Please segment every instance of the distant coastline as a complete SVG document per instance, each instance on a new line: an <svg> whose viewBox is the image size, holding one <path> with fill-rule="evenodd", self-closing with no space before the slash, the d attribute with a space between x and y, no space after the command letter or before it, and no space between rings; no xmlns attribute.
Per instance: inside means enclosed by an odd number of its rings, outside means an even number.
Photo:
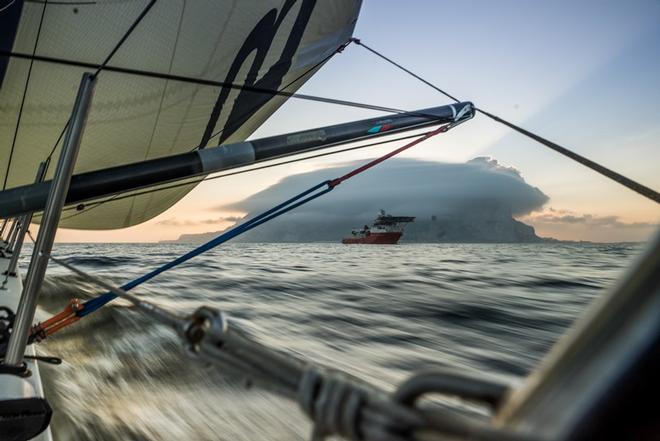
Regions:
<svg viewBox="0 0 660 441"><path fill-rule="evenodd" d="M419 219L407 227L401 240L401 244L410 243L575 243L590 243L579 241L561 241L557 239L538 236L533 227L502 213L496 214L491 213L487 216L469 219L458 217ZM235 239L234 242L255 243L339 243L343 237L349 234L351 230L348 226L354 223L359 226L357 222L325 223L304 224L294 221L289 223L283 222L266 231L253 231ZM159 243L186 243L195 244L207 242L229 229L193 234L182 234L176 239L159 241Z"/></svg>

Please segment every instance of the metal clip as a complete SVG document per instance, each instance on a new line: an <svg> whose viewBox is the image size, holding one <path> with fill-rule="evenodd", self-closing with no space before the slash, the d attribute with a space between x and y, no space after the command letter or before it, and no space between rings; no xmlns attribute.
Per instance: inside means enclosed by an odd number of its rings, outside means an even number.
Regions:
<svg viewBox="0 0 660 441"><path fill-rule="evenodd" d="M196 356L199 352L202 341L210 334L221 340L223 335L227 332L228 326L224 313L214 308L203 306L195 311L184 325L182 331L182 336L185 342L185 348L187 353L192 356Z"/></svg>
<svg viewBox="0 0 660 441"><path fill-rule="evenodd" d="M473 118L475 114L473 105L470 103L466 103L454 116L454 121L447 126L448 129L455 127ZM452 105L452 110L455 107Z"/></svg>

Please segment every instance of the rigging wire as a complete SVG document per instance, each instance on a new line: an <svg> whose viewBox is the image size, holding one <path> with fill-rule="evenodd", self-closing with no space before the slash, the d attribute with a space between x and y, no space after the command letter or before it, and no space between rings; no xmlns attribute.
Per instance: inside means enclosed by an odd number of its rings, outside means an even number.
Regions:
<svg viewBox="0 0 660 441"><path fill-rule="evenodd" d="M348 45L353 42L351 39L341 45L333 52L312 66L300 75L283 87L278 89L278 93L284 91L302 79L328 61L337 54L342 52ZM254 106L248 111L244 113L230 126L225 126L210 137L209 141L230 128L233 128L242 124L257 110L263 105L260 104L255 106ZM200 148L198 145L195 149Z"/></svg>
<svg viewBox="0 0 660 441"><path fill-rule="evenodd" d="M170 185L162 187L151 188L131 194L119 193L108 199L101 201L96 201L86 204L84 203L67 207L64 211L76 210L78 211L61 219L66 220L81 214L86 213L97 207L106 203L132 197L185 186L198 183L250 172L293 163L316 158L333 155L346 152L390 143L409 139L425 135L428 131L399 137L387 140L383 140L367 144L342 149L334 151L321 153L274 163L264 165L222 174Z"/></svg>
<svg viewBox="0 0 660 441"><path fill-rule="evenodd" d="M129 28L120 39L105 59L97 69L93 75L96 76L106 67L109 62L140 23L152 8L158 0L151 0L145 7L132 24Z"/></svg>
<svg viewBox="0 0 660 441"><path fill-rule="evenodd" d="M18 135L24 107L34 62L34 60L30 60L24 88L13 138L8 160L8 162L3 184L3 190L6 189L12 161ZM36 53L40 37L46 9L49 1L46 0L43 6L33 48L32 55L36 55ZM15 2L12 2L0 11L1 12L10 7Z"/></svg>
<svg viewBox="0 0 660 441"><path fill-rule="evenodd" d="M104 71L161 79L214 87L224 87L239 90L311 101L371 110L388 113L407 114L435 119L435 115L413 112L397 108L383 106L347 100L337 99L293 92L279 91L278 90L219 81L158 72L111 66L104 66ZM98 64L60 58L28 54L4 50L0 50L0 56L6 56L23 59L33 59L37 61L93 69L99 68Z"/></svg>
<svg viewBox="0 0 660 441"><path fill-rule="evenodd" d="M660 203L660 193L608 168L577 153L565 147L559 145L512 123L485 110L475 107L476 111L481 113L496 122L502 124L535 141L581 164L604 176L609 178L620 184L657 203ZM372 48L365 44L360 39L352 38L353 42L400 69L454 101L459 103L458 99L426 80Z"/></svg>
<svg viewBox="0 0 660 441"><path fill-rule="evenodd" d="M381 58L417 79L427 85L444 95L452 100L457 103L461 101L457 99L457 98L421 77L414 73L408 69L382 54L376 51L370 47L365 44L361 42L361 40L356 38L352 38L351 41L360 46L371 52Z"/></svg>
<svg viewBox="0 0 660 441"><path fill-rule="evenodd" d="M107 68L107 65L121 47L158 0L151 0L145 7L113 48L100 65L95 65L95 72L93 73L93 77L97 77L103 70ZM71 121L70 115L61 132L46 159L48 163L51 159L66 131ZM33 60L37 60L40 58L33 54ZM4 52L2 55L6 55Z"/></svg>

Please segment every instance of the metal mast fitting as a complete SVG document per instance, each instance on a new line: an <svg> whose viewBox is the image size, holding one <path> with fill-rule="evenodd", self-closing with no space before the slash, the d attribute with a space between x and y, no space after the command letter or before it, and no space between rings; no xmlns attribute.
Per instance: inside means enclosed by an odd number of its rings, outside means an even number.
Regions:
<svg viewBox="0 0 660 441"><path fill-rule="evenodd" d="M91 103L96 80L95 76L89 73L84 73L79 88L70 122L64 140L62 149L53 180L50 187L41 225L26 278L25 286L20 301L16 316L13 332L10 339L4 363L11 366L21 366L30 328L32 324L36 308L38 296L45 274L48 263L48 258L52 247L63 206L69 187Z"/></svg>

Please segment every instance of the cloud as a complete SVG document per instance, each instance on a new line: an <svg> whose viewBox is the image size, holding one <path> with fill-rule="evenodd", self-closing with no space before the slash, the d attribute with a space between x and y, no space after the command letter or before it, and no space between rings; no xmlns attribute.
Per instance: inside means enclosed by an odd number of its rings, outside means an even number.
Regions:
<svg viewBox="0 0 660 441"><path fill-rule="evenodd" d="M658 230L660 224L649 222L625 222L617 216L606 216L574 212L574 211L549 207L543 211L535 212L521 218L519 220L533 225L539 235L552 237L563 240L572 240L576 239L597 242L640 242L649 240Z"/></svg>
<svg viewBox="0 0 660 441"><path fill-rule="evenodd" d="M243 216L228 216L220 218L221 219L225 222L236 222L241 220L242 218L243 220Z"/></svg>
<svg viewBox="0 0 660 441"><path fill-rule="evenodd" d="M395 158L361 174L340 185L330 193L303 206L249 233L253 240L330 240L373 220L379 209L384 209L391 214L416 216L419 220L409 227L411 232L420 226L422 220L443 219L448 229L454 229L457 240L467 240L471 237L487 238L492 236L487 232L502 226L499 241L515 240L511 224L501 225L512 222L512 216L522 216L539 209L548 201L548 197L537 188L527 184L518 170L500 164L493 158L479 157L462 164L454 164ZM220 207L221 210L248 213L248 217L275 206L317 183L339 176L365 162L360 161L339 166L291 176L245 200Z"/></svg>
<svg viewBox="0 0 660 441"><path fill-rule="evenodd" d="M627 222L621 221L619 216L603 216L588 214L582 214L567 210L555 209L551 207L540 213L534 213L524 218L524 220L537 224L567 224L584 225L594 227L598 227L619 229L657 228L659 224L644 222Z"/></svg>
<svg viewBox="0 0 660 441"><path fill-rule="evenodd" d="M326 196L296 210L296 213L307 212L334 214L372 214L380 208L401 211L412 210L421 214L439 214L463 207L469 208L482 203L488 203L510 211L513 216L523 215L539 209L549 198L538 189L527 184L518 170L500 164L493 158L480 157L463 164L451 164L408 159L393 159L346 182ZM334 178L365 162L361 161L288 177L276 184L242 201L219 207L219 209L252 213L269 208L278 204L305 189L324 180Z"/></svg>
<svg viewBox="0 0 660 441"><path fill-rule="evenodd" d="M524 182L521 172L514 167L510 166L504 166L500 164L497 160L491 157L477 157L467 162L467 164L479 166L501 173L509 174L515 178L522 180Z"/></svg>
<svg viewBox="0 0 660 441"><path fill-rule="evenodd" d="M221 217L209 219L197 220L179 220L170 218L155 223L159 225L167 227L178 227L208 225L215 225L223 223L234 223L240 220L242 217L234 216L228 216L226 217Z"/></svg>
<svg viewBox="0 0 660 441"><path fill-rule="evenodd" d="M194 223L190 221L182 221L174 219L167 219L160 221L156 222L157 225L168 227L192 226Z"/></svg>

